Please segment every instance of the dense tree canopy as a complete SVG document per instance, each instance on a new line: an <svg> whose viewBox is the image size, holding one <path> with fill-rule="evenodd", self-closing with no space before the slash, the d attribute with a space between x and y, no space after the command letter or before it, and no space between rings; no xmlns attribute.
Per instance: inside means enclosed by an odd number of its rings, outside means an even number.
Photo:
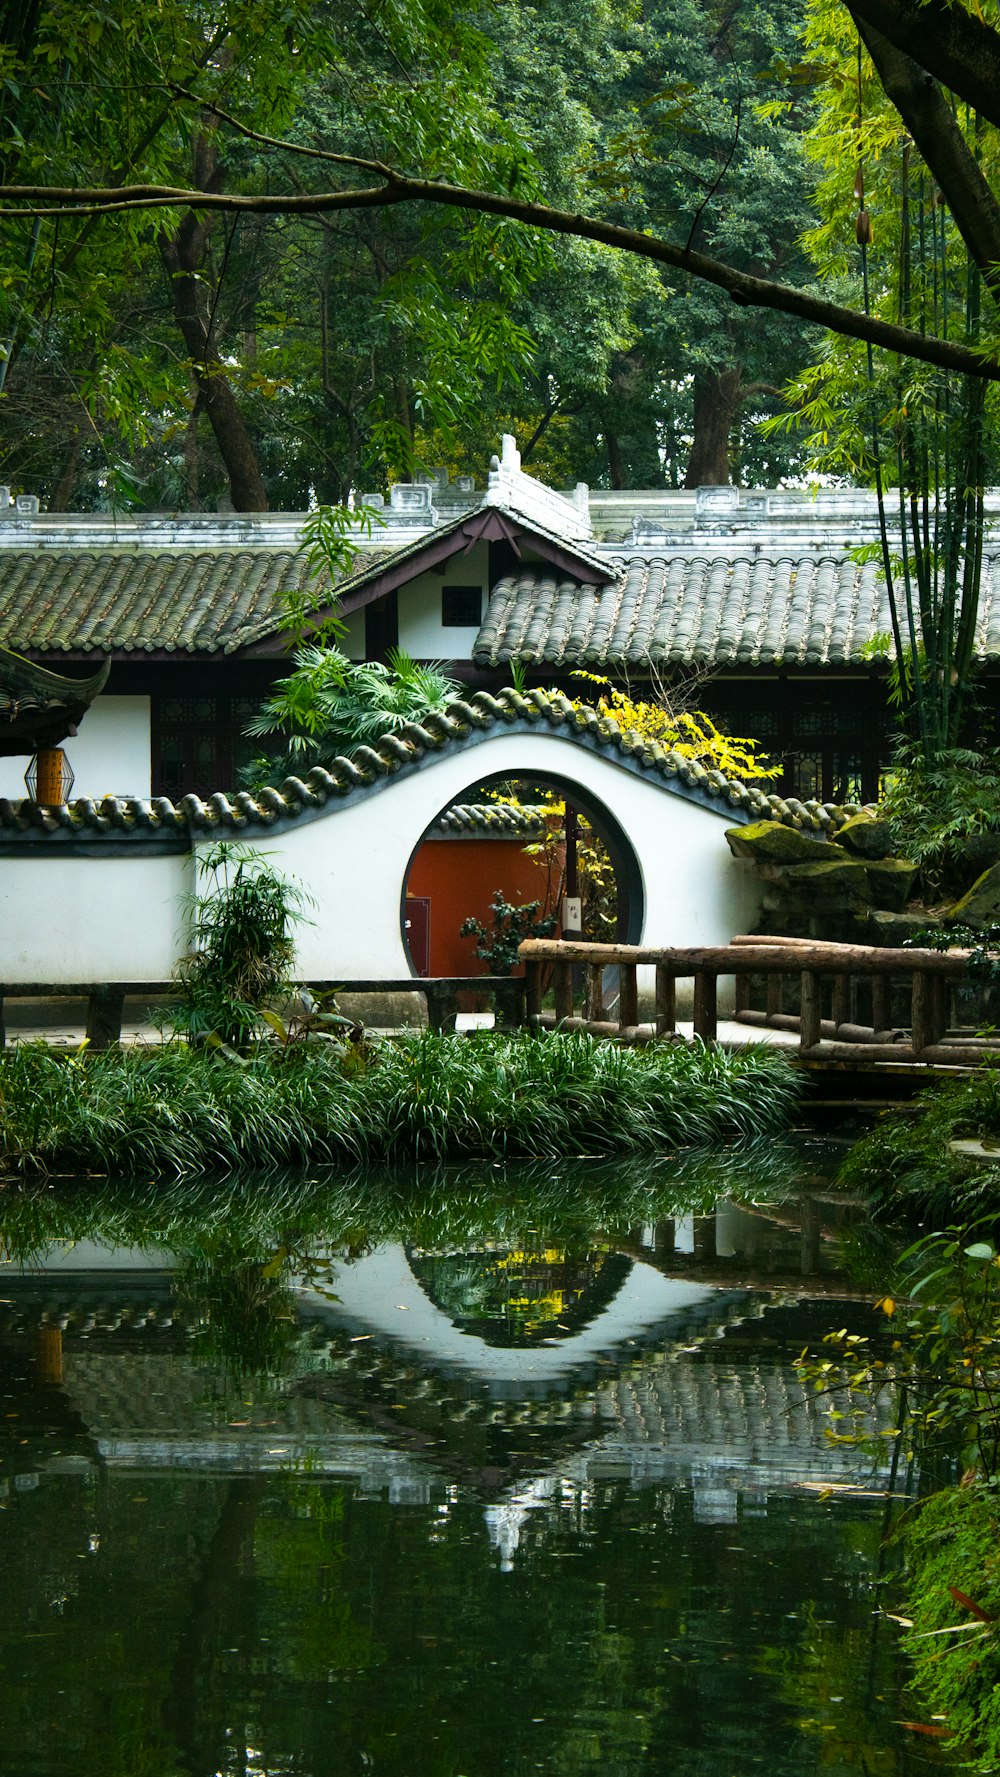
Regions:
<svg viewBox="0 0 1000 1777"><path fill-rule="evenodd" d="M3 230L0 240L1 474L44 493L50 505L232 503L247 508L338 498L420 457L475 469L500 425L516 425L528 459L556 478L635 483L775 478L803 460L799 439L758 430L787 378L798 379L801 404L837 402L830 366L856 382L856 347L819 348L820 327L945 368L1000 378L991 332L1000 256L1000 210L995 193L1000 35L985 16L934 0L813 0L806 50L796 3L706 0L547 0L472 14L434 0L382 0L357 12L291 0L275 11L258 0L165 0L156 10L61 0L15 0L0 23L0 142ZM926 206L946 210L954 284L967 255L983 277L987 309L971 331L961 301L944 308L903 293L895 248L902 185L926 177ZM857 208L876 226L867 303L858 282ZM859 165L868 177L868 199L853 197Z"/></svg>

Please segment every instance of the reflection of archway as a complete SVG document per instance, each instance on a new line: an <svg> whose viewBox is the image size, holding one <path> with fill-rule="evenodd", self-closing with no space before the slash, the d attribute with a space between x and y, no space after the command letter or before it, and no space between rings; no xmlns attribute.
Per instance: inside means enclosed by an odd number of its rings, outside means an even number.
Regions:
<svg viewBox="0 0 1000 1777"><path fill-rule="evenodd" d="M400 919L404 945L415 973L464 974L476 972L471 943L466 941L459 962L433 967L435 949L440 957L442 946L435 943L434 930L457 931L464 917L473 912L482 917L495 889L508 886L501 880L490 880L481 907L470 905L474 876L484 871L473 849L477 842L475 832L464 838L433 839L438 823L447 810L481 799L481 791L496 785L522 781L550 789L583 814L607 850L614 872L618 896L618 942L638 943L643 928L644 896L642 873L634 847L611 809L582 785L560 774L529 768L520 773L510 771L479 778L443 807L412 849L401 890ZM416 940L411 947L408 922L427 916L429 925L431 966L422 968ZM496 850L489 869L502 869L501 842L481 834L480 845ZM523 901L537 897L530 885L510 898ZM515 838L504 845L516 853L526 840ZM435 869L427 867L433 850ZM416 903L428 902L426 910Z"/></svg>
<svg viewBox="0 0 1000 1777"><path fill-rule="evenodd" d="M595 1249L571 1250L514 1251L506 1248L455 1253L420 1252L406 1247L407 1263L430 1301L444 1313L458 1331L477 1336L490 1347L524 1347L574 1338L602 1314L617 1294L632 1268L633 1261L620 1253Z"/></svg>

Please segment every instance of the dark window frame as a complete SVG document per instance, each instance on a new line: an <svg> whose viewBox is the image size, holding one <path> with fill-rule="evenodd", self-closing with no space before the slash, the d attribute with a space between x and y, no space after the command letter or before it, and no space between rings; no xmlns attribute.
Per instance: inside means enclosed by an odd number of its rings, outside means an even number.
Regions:
<svg viewBox="0 0 1000 1777"><path fill-rule="evenodd" d="M445 584L442 588L441 621L444 628L480 629L482 622L483 590L480 584Z"/></svg>

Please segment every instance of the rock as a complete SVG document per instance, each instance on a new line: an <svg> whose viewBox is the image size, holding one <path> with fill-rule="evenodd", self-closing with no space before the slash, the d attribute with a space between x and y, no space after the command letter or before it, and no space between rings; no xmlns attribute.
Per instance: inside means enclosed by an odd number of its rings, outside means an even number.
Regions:
<svg viewBox="0 0 1000 1777"><path fill-rule="evenodd" d="M773 821L761 821L744 826L728 829L726 837L733 855L739 858L749 858L755 862L782 865L793 865L824 861L843 861L843 854L839 847L827 841L814 839L797 828Z"/></svg>
<svg viewBox="0 0 1000 1777"><path fill-rule="evenodd" d="M865 935L862 941L889 948L898 948L918 933L935 924L926 913L906 913L879 909L871 912L868 917Z"/></svg>
<svg viewBox="0 0 1000 1777"><path fill-rule="evenodd" d="M871 905L871 895L867 875L867 867L859 860L847 859L842 853L830 860L793 864L760 864L757 869L766 882L775 885L775 890L765 896L764 905L770 909L776 909L784 903L789 909L809 911L820 901L825 910L833 908L850 908Z"/></svg>
<svg viewBox="0 0 1000 1777"><path fill-rule="evenodd" d="M969 876L977 878L992 866L1000 862L1000 833L992 832L974 835L965 840L961 848L962 864L968 867Z"/></svg>
<svg viewBox="0 0 1000 1777"><path fill-rule="evenodd" d="M917 866L908 860L887 857L878 862L868 862L865 866L872 901L876 907L896 913L903 913L914 881L917 875Z"/></svg>
<svg viewBox="0 0 1000 1777"><path fill-rule="evenodd" d="M983 872L965 895L947 911L947 923L962 923L974 926L991 924L1000 920L1000 862Z"/></svg>
<svg viewBox="0 0 1000 1777"><path fill-rule="evenodd" d="M835 832L835 842L853 855L869 860L880 860L888 857L892 850L892 840L888 823L867 814L862 813L853 817Z"/></svg>

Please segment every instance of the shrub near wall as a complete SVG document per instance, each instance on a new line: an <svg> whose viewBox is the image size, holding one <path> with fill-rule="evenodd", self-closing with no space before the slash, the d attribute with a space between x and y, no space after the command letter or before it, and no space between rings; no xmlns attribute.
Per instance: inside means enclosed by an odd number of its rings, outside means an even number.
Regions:
<svg viewBox="0 0 1000 1777"><path fill-rule="evenodd" d="M206 1171L246 1172L322 1163L453 1156L544 1157L671 1149L681 1144L753 1137L785 1126L798 1098L797 1077L781 1054L756 1046L731 1054L715 1048L667 1045L628 1050L579 1035L460 1038L424 1033L340 1053L331 1045L260 1046L242 1061L175 1043L65 1058L38 1044L0 1056L0 1154L8 1171L71 1170L184 1176Z"/></svg>

